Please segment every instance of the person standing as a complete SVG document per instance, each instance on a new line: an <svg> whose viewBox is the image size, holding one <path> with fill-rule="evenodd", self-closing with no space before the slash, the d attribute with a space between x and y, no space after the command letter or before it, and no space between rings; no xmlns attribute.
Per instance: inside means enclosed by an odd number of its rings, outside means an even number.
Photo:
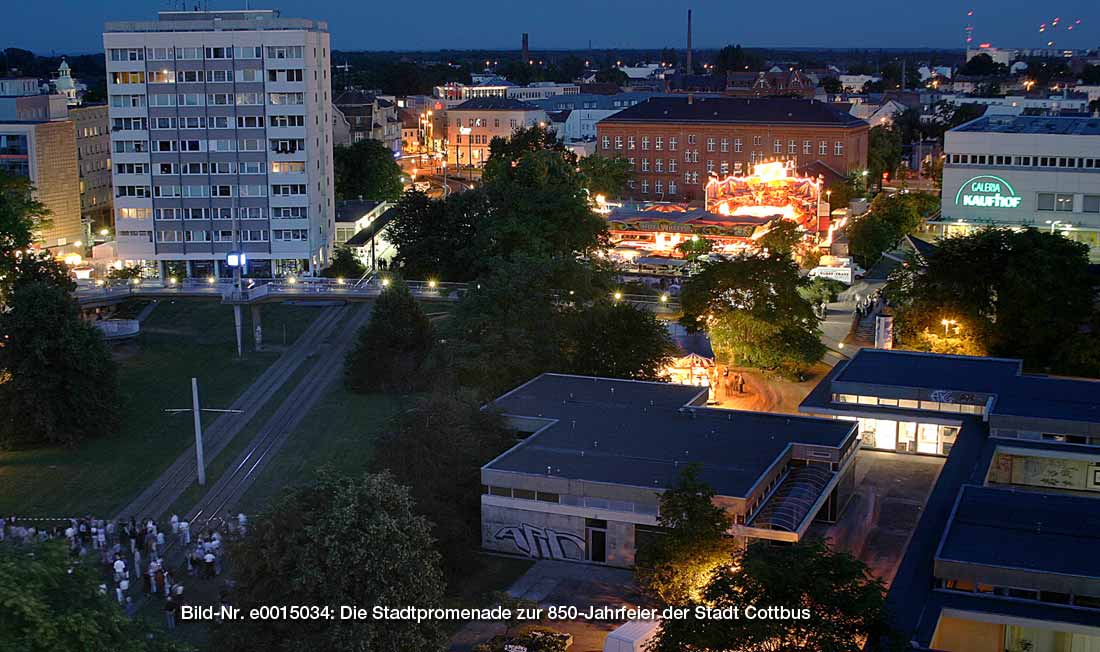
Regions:
<svg viewBox="0 0 1100 652"><path fill-rule="evenodd" d="M177 604L173 597L169 596L165 602L164 608L166 629L170 630L174 630L176 625L176 616Z"/></svg>

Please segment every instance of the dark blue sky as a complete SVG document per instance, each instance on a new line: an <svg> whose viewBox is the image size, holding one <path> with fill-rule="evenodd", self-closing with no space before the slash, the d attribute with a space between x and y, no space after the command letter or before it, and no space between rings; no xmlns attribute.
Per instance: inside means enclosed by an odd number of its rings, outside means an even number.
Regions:
<svg viewBox="0 0 1100 652"><path fill-rule="evenodd" d="M694 8L696 46L715 47L734 42L749 46L897 47L962 47L967 10L974 10L975 39L1006 47L1039 47L1052 37L1059 47L1095 47L1100 45L1100 3L1096 0L1066 0L1051 4L1029 0L964 2L952 0L848 1L788 0L784 2L716 0L423 0L397 2L386 0L282 0L275 5L253 0L253 8L273 6L287 15L328 20L335 49L361 49L518 48L522 31L530 32L531 48L586 48L590 40L596 48L684 47L686 8ZM85 52L101 49L100 31L103 21L151 19L156 11L168 8L167 0L60 0L56 1L7 0L0 23L0 47L16 46L39 52ZM241 8L244 1L211 0L210 8ZM1061 17L1060 26L1053 32L1039 34L1039 24ZM1071 31L1064 29L1076 19L1083 21Z"/></svg>

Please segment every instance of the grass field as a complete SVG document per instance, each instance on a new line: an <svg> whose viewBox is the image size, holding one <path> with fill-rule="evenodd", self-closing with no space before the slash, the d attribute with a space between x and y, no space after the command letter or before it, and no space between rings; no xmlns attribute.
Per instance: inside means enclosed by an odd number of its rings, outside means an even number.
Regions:
<svg viewBox="0 0 1100 652"><path fill-rule="evenodd" d="M46 449L0 452L0 513L17 516L56 517L90 514L109 516L159 475L194 439L189 414L167 414L164 409L191 407L190 377L198 377L202 404L212 408L225 407L279 356L280 351L247 352L243 359L237 359L232 308L216 302L200 300L162 301L143 324L141 336L129 342L111 345L119 366L119 376L122 393L121 427L71 449ZM263 309L264 329L272 349L282 348L284 331L288 345L294 341L321 311L315 307L268 304ZM252 332L245 310L245 333Z"/></svg>
<svg viewBox="0 0 1100 652"><path fill-rule="evenodd" d="M246 513L261 512L284 487L310 482L323 467L344 474L358 474L366 471L372 458L375 439L382 432L393 416L406 405L411 405L416 397L384 394L356 394L344 389L342 383L337 383L306 417L300 426L261 471L255 482L242 499L239 508Z"/></svg>

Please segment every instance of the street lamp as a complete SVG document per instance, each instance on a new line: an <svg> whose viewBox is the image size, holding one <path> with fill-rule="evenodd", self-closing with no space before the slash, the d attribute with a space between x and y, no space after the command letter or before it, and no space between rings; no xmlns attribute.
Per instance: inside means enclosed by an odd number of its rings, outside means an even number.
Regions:
<svg viewBox="0 0 1100 652"><path fill-rule="evenodd" d="M945 318L941 320L941 324L945 327L945 339L949 334L949 328L954 325L957 325L957 320L950 320Z"/></svg>
<svg viewBox="0 0 1100 652"><path fill-rule="evenodd" d="M465 136L468 144L468 163L471 167L471 172L469 178L467 179L472 180L472 135L471 137L472 129L469 127L460 127L460 135ZM457 147L456 154L457 157L457 151L461 150Z"/></svg>
<svg viewBox="0 0 1100 652"><path fill-rule="evenodd" d="M1045 223L1050 224L1050 234L1054 234L1057 226L1060 224L1068 225L1068 222L1064 222L1060 220L1056 220L1052 221L1050 220L1046 220Z"/></svg>

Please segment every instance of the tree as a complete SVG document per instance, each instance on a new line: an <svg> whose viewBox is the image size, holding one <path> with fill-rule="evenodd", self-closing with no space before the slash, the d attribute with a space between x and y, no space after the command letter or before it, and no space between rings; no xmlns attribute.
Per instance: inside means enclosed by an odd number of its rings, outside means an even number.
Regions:
<svg viewBox="0 0 1100 652"><path fill-rule="evenodd" d="M606 67L597 71L595 77L597 82L602 83L612 83L618 86L625 85L629 80L628 74L615 67Z"/></svg>
<svg viewBox="0 0 1100 652"><path fill-rule="evenodd" d="M411 391L426 385L424 365L434 345L435 335L431 322L403 283L391 283L375 301L370 320L360 331L356 348L348 354L345 363L345 385L351 390L362 393L373 391Z"/></svg>
<svg viewBox="0 0 1100 652"><path fill-rule="evenodd" d="M1061 236L1031 229L988 228L966 236L955 236L940 240L934 253L920 260L911 260L892 274L884 291L896 309L895 338L904 346L918 347L922 333L944 333L943 320L948 320L947 335L972 339L975 347L996 356L1021 357L1029 368L1045 368L1093 313L1091 281L1088 272L1088 246Z"/></svg>
<svg viewBox="0 0 1100 652"><path fill-rule="evenodd" d="M577 375L656 381L666 377L666 369L676 348L665 325L650 311L623 302L600 300L585 306L568 311L565 317L565 368Z"/></svg>
<svg viewBox="0 0 1100 652"><path fill-rule="evenodd" d="M692 259L709 254L713 248L713 242L706 238L702 238L693 235L692 237L683 241L676 246L676 249L687 258Z"/></svg>
<svg viewBox="0 0 1100 652"><path fill-rule="evenodd" d="M231 598L244 613L258 606L341 605L440 607L444 589L439 553L432 548L431 524L422 516L417 515L409 491L387 473L345 477L322 473L314 484L289 490L265 513L253 520L244 539L230 548L238 581ZM214 630L214 647L229 652L323 650L408 650L443 651L448 638L438 621L358 619L342 619L337 616L331 619L231 620Z"/></svg>
<svg viewBox="0 0 1100 652"><path fill-rule="evenodd" d="M1007 73L1007 67L1003 64L995 63L990 55L986 53L979 53L969 59L964 65L959 68L958 74L969 76L984 77Z"/></svg>
<svg viewBox="0 0 1100 652"><path fill-rule="evenodd" d="M491 206L490 219L479 223L483 255L511 259L520 254L540 257L574 259L606 242L606 222L591 211L583 185L583 179L573 166L556 151L529 151L510 164L492 160L484 174L483 187Z"/></svg>
<svg viewBox="0 0 1100 652"><path fill-rule="evenodd" d="M896 176L897 170L901 163L903 146L900 132L891 126L880 125L870 128L868 144L868 172L871 179L878 181L880 189L883 183L883 174L887 173L892 177Z"/></svg>
<svg viewBox="0 0 1100 652"><path fill-rule="evenodd" d="M330 265L321 272L322 276L328 278L360 279L366 272L366 268L349 248L345 246L337 246L333 255Z"/></svg>
<svg viewBox="0 0 1100 652"><path fill-rule="evenodd" d="M713 66L713 74L724 75L728 72L742 72L746 70L757 70L763 64L760 58L742 49L739 45L728 45L719 50L715 57ZM687 72L691 74L692 70Z"/></svg>
<svg viewBox="0 0 1100 652"><path fill-rule="evenodd" d="M554 152L572 164L576 165L576 157L571 151L567 150L562 142L558 140L556 133L552 128L540 125L518 127L509 138L494 137L490 143L490 153L486 162L487 174L488 168L502 164L509 165L513 164L521 158L524 154L536 152Z"/></svg>
<svg viewBox="0 0 1100 652"><path fill-rule="evenodd" d="M0 171L0 306L6 305L15 286L19 283L34 280L55 280L61 283L71 283L64 267L45 254L36 254L29 251L39 233L50 225L49 210L34 197L34 189L27 178L10 175Z"/></svg>
<svg viewBox="0 0 1100 652"><path fill-rule="evenodd" d="M599 195L609 198L621 197L625 192L629 181L633 175L629 161L622 157L608 157L593 155L581 159L579 163L580 172L583 176L585 186L593 198Z"/></svg>
<svg viewBox="0 0 1100 652"><path fill-rule="evenodd" d="M479 250L478 234L490 211L488 198L481 190L472 190L453 194L442 200L434 200L415 190L404 194L395 207L396 214L387 229L387 237L397 250L394 262L406 278L421 279L436 277L457 282L469 281L476 277L483 265L482 260L487 252Z"/></svg>
<svg viewBox="0 0 1100 652"><path fill-rule="evenodd" d="M394 158L394 153L378 140L365 139L348 146L340 145L333 148L335 190L337 198L345 200L354 199L364 199L394 201L400 198L403 188L400 169Z"/></svg>
<svg viewBox="0 0 1100 652"><path fill-rule="evenodd" d="M808 283L790 257L775 253L741 254L723 261L707 264L683 286L681 304L684 314L680 321L690 331L705 329L710 335L714 350L726 363L750 366L777 372L786 377L802 379L810 367L820 360L825 350L819 339L818 318L809 302L797 291Z"/></svg>
<svg viewBox="0 0 1100 652"><path fill-rule="evenodd" d="M115 366L98 330L80 318L79 310L67 288L37 280L18 285L12 293L7 312L0 314L0 332L4 339L0 354L0 406L0 443L6 446L25 445L72 445L83 439L108 432L118 423L117 408L119 400Z"/></svg>
<svg viewBox="0 0 1100 652"><path fill-rule="evenodd" d="M447 345L443 352L460 385L477 389L481 398L494 397L544 371L562 368L562 326L552 287L553 271L540 259L520 258L511 262L499 261L493 270L479 278L472 290L468 291L445 324Z"/></svg>
<svg viewBox="0 0 1100 652"><path fill-rule="evenodd" d="M823 79L821 83L822 88L828 95L835 95L841 93L843 90L843 86L838 77L829 76Z"/></svg>
<svg viewBox="0 0 1100 652"><path fill-rule="evenodd" d="M1081 76L1082 83L1086 85L1100 85L1100 65L1086 65L1082 71Z"/></svg>
<svg viewBox="0 0 1100 652"><path fill-rule="evenodd" d="M483 409L473 395L465 392L443 391L433 393L421 400L410 410L399 415L377 442L373 468L380 470L388 469L398 482L408 486L415 503L417 513L424 515L432 524L432 534L439 544L445 576L452 582L471 576L478 566L481 534L480 467L515 443L515 438L495 412Z"/></svg>
<svg viewBox="0 0 1100 652"><path fill-rule="evenodd" d="M157 631L151 630L140 621L126 617L113 597L100 590L101 572L95 565L81 559L71 560L63 543L51 542L23 546L0 542L0 602L5 606L0 611L0 649L33 652L58 652L77 649L88 652L184 652L188 647L171 641Z"/></svg>
<svg viewBox="0 0 1100 652"><path fill-rule="evenodd" d="M846 229L849 240L849 249L858 262L868 269L876 263L883 253L894 248L904 236L918 231L923 227L925 219L938 208L938 198L930 193L910 192L891 195L879 194L872 202L867 213L850 221Z"/></svg>
<svg viewBox="0 0 1100 652"><path fill-rule="evenodd" d="M655 652L677 652L688 649L704 652L726 652L732 650L748 652L860 652L867 641L879 642L891 638L884 586L881 580L873 576L862 562L845 553L832 551L823 542L813 541L780 546L755 541L732 563L719 568L703 592L702 604L715 609L738 608L743 618L690 618L664 620L651 649ZM744 617L748 605L760 610L783 605L794 612L790 617L758 618Z"/></svg>
<svg viewBox="0 0 1100 652"><path fill-rule="evenodd" d="M797 222L783 218L778 218L767 225L767 231L757 241L757 248L785 255L793 255L803 240L803 231Z"/></svg>
<svg viewBox="0 0 1100 652"><path fill-rule="evenodd" d="M730 559L732 544L725 534L732 524L731 516L713 502L717 492L700 479L701 467L695 463L684 468L676 484L660 494L658 523L664 532L639 542L635 568L635 577L639 586L645 593L667 605L685 605L697 602L715 570Z"/></svg>

